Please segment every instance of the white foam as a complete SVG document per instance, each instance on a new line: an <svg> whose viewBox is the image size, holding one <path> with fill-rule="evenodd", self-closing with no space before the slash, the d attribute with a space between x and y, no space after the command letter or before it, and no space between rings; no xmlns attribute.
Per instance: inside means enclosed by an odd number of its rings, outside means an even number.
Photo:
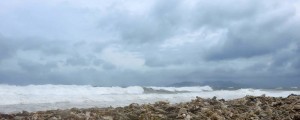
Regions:
<svg viewBox="0 0 300 120"><path fill-rule="evenodd" d="M182 92L186 91L191 92L197 92L208 91L212 91L213 89L209 86L197 86L193 87L149 87L155 90L165 90L175 92Z"/></svg>
<svg viewBox="0 0 300 120"><path fill-rule="evenodd" d="M34 85L22 86L4 85L0 85L0 95L6 98L0 100L0 105L19 104L45 103L63 102L67 101L70 102L80 102L84 100L95 99L96 96L106 95L135 94L143 94L144 91L142 87L137 86L133 86L124 88L120 87L94 87L87 85Z"/></svg>
<svg viewBox="0 0 300 120"><path fill-rule="evenodd" d="M131 103L152 103L156 101L165 100L169 101L172 103L184 102L189 101L197 96L205 98L211 98L214 96L225 99L232 99L239 98L243 97L247 95L251 95L258 96L264 94L267 96L281 97L285 97L291 94L300 94L300 91L267 90L251 89L227 90L212 90L209 86L199 87L182 87L178 88L174 87L150 87L156 89L162 89L172 91L191 91L189 92L180 93L172 94L159 94L155 93L147 94L143 93L143 88L138 86L126 87L127 88L117 87L94 87L86 85L36 85L22 86L4 85L0 85L0 112L7 113L16 112L24 110L29 111L47 110L54 109L63 109L75 107L81 108L94 107L107 107L112 106L114 107L127 105Z"/></svg>

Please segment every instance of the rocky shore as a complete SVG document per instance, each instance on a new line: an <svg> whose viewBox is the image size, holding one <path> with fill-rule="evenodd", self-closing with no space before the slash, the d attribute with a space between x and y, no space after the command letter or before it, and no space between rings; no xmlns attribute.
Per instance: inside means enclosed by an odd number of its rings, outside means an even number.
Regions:
<svg viewBox="0 0 300 120"><path fill-rule="evenodd" d="M33 112L30 113L25 111L19 113L11 114L0 114L0 120L42 120L46 119L51 120L65 119L70 120L95 120L93 119L102 120L177 120L175 119L182 120L300 120L300 95L294 95L292 94L285 98L277 97L255 96L248 96L238 99L231 100L217 99L216 97L209 99L205 99L198 97L193 100L189 102L183 103L171 104L166 101L159 101L153 104L145 104L141 105L133 103L128 106L124 107L111 108L113 107L105 108L97 108L81 109L75 108L64 110L53 110Z"/></svg>

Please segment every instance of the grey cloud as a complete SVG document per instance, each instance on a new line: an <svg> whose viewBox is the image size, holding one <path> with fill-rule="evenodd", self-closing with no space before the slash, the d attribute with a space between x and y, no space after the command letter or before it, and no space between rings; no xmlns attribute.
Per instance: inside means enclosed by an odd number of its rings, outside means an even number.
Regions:
<svg viewBox="0 0 300 120"><path fill-rule="evenodd" d="M55 55L68 53L66 52L69 50L65 49L68 45L66 42L57 40L46 40L42 38L25 38L21 39L15 38L7 38L3 36L0 36L0 50L1 48L0 58L9 58L14 56L18 50L27 51L40 51L47 55Z"/></svg>
<svg viewBox="0 0 300 120"><path fill-rule="evenodd" d="M71 57L73 58L68 58L66 61L66 65L77 66L85 66L89 65L88 61L84 58L82 57Z"/></svg>
<svg viewBox="0 0 300 120"><path fill-rule="evenodd" d="M110 29L110 25L112 25L114 29L113 30L117 31L121 38L122 42L132 44L136 44L145 43L150 42L148 43L160 41L167 37L170 33L170 29L164 24L162 24L154 18L152 17L141 17L143 18L136 17L130 18L128 14L128 16L126 16L118 14L112 16L118 16L116 17L110 17L105 21L107 22L102 22L102 24L108 24Z"/></svg>
<svg viewBox="0 0 300 120"><path fill-rule="evenodd" d="M292 65L297 71L300 70L300 58L296 59L292 64Z"/></svg>
<svg viewBox="0 0 300 120"><path fill-rule="evenodd" d="M232 7L232 3L238 2L234 0L228 2L224 2L219 0L215 0L214 2L199 1L195 3L194 7L188 8L190 6L182 5L183 1L156 1L151 10L147 13L143 15L139 16L134 16L129 13L122 11L114 10L109 15L104 17L100 22L99 27L103 29L107 28L119 33L121 40L131 44L136 43L146 43L161 42L168 38L177 34L181 34L182 29L194 30L198 29L202 27L209 27L218 29L221 28L226 28L229 24L233 22L237 22L254 17L265 7L263 2L251 1L239 1L240 6Z"/></svg>
<svg viewBox="0 0 300 120"><path fill-rule="evenodd" d="M66 48L71 45L68 43L62 40L45 40L45 38L27 38L27 39L19 41L22 46L21 46L18 48L26 51L29 50L35 50L40 51L47 55L54 55L63 54L67 53L68 50L64 48Z"/></svg>
<svg viewBox="0 0 300 120"><path fill-rule="evenodd" d="M297 72L299 68L300 59L299 55L300 53L299 49L300 49L299 45L297 45L296 48L286 51L279 53L275 55L274 54L272 65L272 67L278 68L279 67L290 67L290 69L296 69Z"/></svg>
<svg viewBox="0 0 300 120"><path fill-rule="evenodd" d="M233 22L239 22L239 21L253 17L257 15L257 13L261 12L262 6L263 8L263 4L262 2L252 1L244 1L246 0L238 1L233 0L227 1L215 0L214 2L202 1L198 2L195 8L193 9L192 9L191 13L190 18L193 24L192 25L197 27L202 26L208 26L214 28L226 27ZM237 5L232 5L234 4L239 4Z"/></svg>
<svg viewBox="0 0 300 120"><path fill-rule="evenodd" d="M298 42L296 51L294 52L297 54L293 55L298 57L295 59L294 60L291 66L292 66L298 70L296 71L300 70L300 55L299 57L300 51L300 42Z"/></svg>
<svg viewBox="0 0 300 120"><path fill-rule="evenodd" d="M188 8L185 6L181 6L181 1L169 2L158 2L154 5L153 10L144 16L139 17L131 16L126 13L121 14L122 12L118 11L117 14L107 20L111 23L103 22L121 34L121 40L129 43L130 49L139 46L145 46L141 49L137 48L141 52L145 53L149 60L146 60L146 64L159 66L164 64L164 62L172 64L173 59L175 63L181 64L180 59L186 60L188 59L177 57L168 57L164 55L172 53L172 51L161 53L154 48L165 40L177 34L182 34L181 29L186 29L192 31L205 27L212 29L227 29L228 31L227 38L223 38L226 43L222 46L217 46L209 51L207 51L207 60L220 60L227 59L246 58L263 55L275 52L285 47L300 37L294 31L299 31L296 26L291 26L287 24L295 14L295 8L291 7L289 8L285 5L280 5L279 0L273 3L257 1L238 1L233 0L225 2L216 0L215 2L200 1L195 3L194 7ZM197 50L197 46L193 46L194 48L190 51L186 49L179 53L195 53L189 55L198 56L197 53L192 51ZM147 52L150 50L157 53L151 55ZM299 24L295 21L289 24L297 25ZM232 2L240 5L238 6L232 6ZM135 44L136 43L144 43L149 45ZM201 56L195 59L201 60ZM186 57L184 54L180 56Z"/></svg>
<svg viewBox="0 0 300 120"><path fill-rule="evenodd" d="M38 63L26 60L20 60L18 63L18 64L21 68L27 72L32 73L40 73L45 74L46 72L50 72L50 70L55 68L57 67L57 63L55 62L49 62L45 64Z"/></svg>
<svg viewBox="0 0 300 120"><path fill-rule="evenodd" d="M103 64L102 63L102 68L106 69L107 70L111 70L116 68L114 65L106 62Z"/></svg>
<svg viewBox="0 0 300 120"><path fill-rule="evenodd" d="M132 6L115 4L109 5L113 7L90 8L86 6L82 7L67 3L50 6L42 4L42 7L23 6L25 11L16 10L6 15L0 13L0 17L7 17L0 21L1 25L8 22L7 29L0 29L3 34L0 38L0 60L13 59L7 63L17 66L13 69L7 69L5 64L0 62L0 82L16 84L90 84L103 86L116 85L165 85L176 82L187 81L204 81L225 80L239 82L247 82L253 84L259 84L261 80L265 83L272 81L283 84L284 78L294 80L299 79L300 57L299 41L300 37L298 33L300 26L298 13L293 5L298 3L294 1L266 0L231 0L227 1L219 0L208 1L204 0L196 1L166 0L168 1L155 1L147 6L141 6L141 9L148 8L144 11L125 11ZM141 70L121 69L111 61L106 61L100 57L105 48L112 48L117 45L119 52L130 53L136 53L139 58L146 61ZM171 47L162 47L164 43L173 38L201 31L208 32L198 36L178 38L182 45ZM212 36L220 30L226 32L217 38L204 38L212 34ZM27 52L36 55L34 57L21 58L26 56ZM13 21L11 16L18 16L18 20ZM216 39L216 43L207 43ZM288 48L292 46L297 46L292 49ZM289 82L296 84L300 82ZM39 60L43 62L34 62Z"/></svg>
<svg viewBox="0 0 300 120"><path fill-rule="evenodd" d="M12 42L8 39L4 37L0 34L0 63L2 59L8 58L12 56L13 56L14 52L15 54L15 49L13 47L14 43Z"/></svg>
<svg viewBox="0 0 300 120"><path fill-rule="evenodd" d="M120 37L121 41L127 44L148 44L146 43L153 44L158 43L175 34L177 29L180 28L181 24L185 24L180 20L183 16L179 13L182 8L178 8L180 1L175 1L171 2L167 1L155 1L157 2L151 10L144 14L135 16L129 13L122 11L115 10L110 14L100 21L99 27L102 29L108 29L112 30L117 33Z"/></svg>
<svg viewBox="0 0 300 120"><path fill-rule="evenodd" d="M197 52L199 51L196 46L184 46L186 47L179 50L159 50L159 48L155 49L154 48L150 49L151 51L145 52L145 63L147 66L154 67L166 67L170 65L174 65L191 64L198 64L196 63L202 60L200 53ZM191 48L188 48L189 47ZM182 50L183 49L185 50Z"/></svg>
<svg viewBox="0 0 300 120"><path fill-rule="evenodd" d="M112 70L116 68L117 67L112 64L108 62L104 61L100 59L93 59L92 63L94 64L92 65L98 66L106 70Z"/></svg>
<svg viewBox="0 0 300 120"><path fill-rule="evenodd" d="M288 8L279 8L279 10L274 8L269 11L263 12L257 17L246 20L239 25L232 26L228 25L228 34L225 42L223 46L219 46L219 48L215 48L211 53L209 53L207 59L211 60L234 59L244 57L246 58L263 55L271 53L274 53L279 50L286 47L295 41L297 41L300 37L299 35L295 34L295 30L298 31L299 26L298 22L294 21L293 26L288 25L289 20L293 18L295 14L294 8L289 8L291 9L285 10ZM271 11L271 15L267 14Z"/></svg>

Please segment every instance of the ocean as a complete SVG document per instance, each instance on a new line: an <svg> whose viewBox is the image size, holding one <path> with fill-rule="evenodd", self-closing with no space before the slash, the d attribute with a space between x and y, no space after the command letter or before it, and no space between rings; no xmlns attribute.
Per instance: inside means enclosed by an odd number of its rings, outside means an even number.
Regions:
<svg viewBox="0 0 300 120"><path fill-rule="evenodd" d="M13 113L23 111L27 111L31 112L43 110L47 110L66 109L75 107L79 108L102 107L119 107L128 105L132 103L145 104L149 103L153 103L157 101L168 101L172 103L186 102L196 98L196 96L204 98L211 98L215 96L219 99L232 99L239 98L243 97L247 95L259 96L265 94L266 96L279 97L286 97L291 94L300 94L300 90L286 90L264 89L257 89L247 88L232 90L228 89L222 90L214 90L212 87L208 86L180 87L160 87L150 86L144 87L140 86L118 87L119 86L111 87L98 87L87 85L35 85L20 86L12 85L6 85L2 84L0 87L0 113Z"/></svg>

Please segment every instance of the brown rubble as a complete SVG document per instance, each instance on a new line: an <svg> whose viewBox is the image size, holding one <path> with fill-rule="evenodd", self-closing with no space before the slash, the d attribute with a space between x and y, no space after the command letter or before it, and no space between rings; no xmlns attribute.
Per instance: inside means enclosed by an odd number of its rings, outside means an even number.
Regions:
<svg viewBox="0 0 300 120"><path fill-rule="evenodd" d="M195 99L185 103L170 104L169 102L165 101L160 101L153 104L146 104L140 105L136 103L133 103L128 106L123 107L111 108L113 107L105 108L97 108L81 109L75 108L64 110L53 110L33 112L30 113L25 111L19 113L11 114L0 114L0 120L42 120L40 119L55 120L65 119L72 120L143 120L211 120L282 120L300 120L300 95L291 95L285 98L277 97L255 96L248 96L238 99L230 100L218 99L215 97L211 99L205 99L198 97Z"/></svg>

